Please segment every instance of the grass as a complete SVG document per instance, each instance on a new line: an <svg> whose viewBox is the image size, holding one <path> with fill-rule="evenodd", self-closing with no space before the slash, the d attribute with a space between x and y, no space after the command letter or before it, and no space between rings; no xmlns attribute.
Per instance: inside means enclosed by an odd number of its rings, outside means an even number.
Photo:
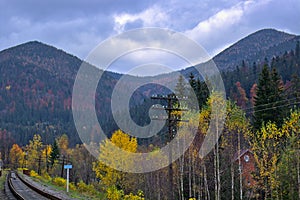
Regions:
<svg viewBox="0 0 300 200"><path fill-rule="evenodd" d="M36 182L41 183L39 184L44 185L56 191L60 191L63 193L67 194L69 197L82 200L87 200L85 199L94 200L105 199L105 195L102 193L97 191L97 193L93 195L79 192L80 191L74 190L69 189L69 193L66 192L66 188L65 187L61 187L54 184L53 184L52 180L47 179L43 177L39 176L40 177L29 177Z"/></svg>
<svg viewBox="0 0 300 200"><path fill-rule="evenodd" d="M6 182L6 176L8 172L7 170L2 170L2 176L0 178L0 190L4 190L5 180Z"/></svg>

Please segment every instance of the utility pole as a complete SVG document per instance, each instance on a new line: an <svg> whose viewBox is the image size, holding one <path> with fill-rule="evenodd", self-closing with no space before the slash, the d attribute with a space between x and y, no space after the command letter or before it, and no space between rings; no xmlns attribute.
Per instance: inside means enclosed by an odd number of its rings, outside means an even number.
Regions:
<svg viewBox="0 0 300 200"><path fill-rule="evenodd" d="M45 136L46 142L45 141L46 145L46 153L45 151L46 155L46 172L49 173L48 157L48 143L47 139L48 135L48 124L46 127L46 136L45 134L46 138Z"/></svg>
<svg viewBox="0 0 300 200"><path fill-rule="evenodd" d="M61 166L61 176L63 179L64 169L65 161L65 157L63 154L61 160L60 158L61 164L60 162Z"/></svg>
<svg viewBox="0 0 300 200"><path fill-rule="evenodd" d="M59 163L61 166L61 176L63 179L64 175L64 168L65 170L64 166L69 163L70 163L69 155L67 158L65 155L62 155L60 159L59 157Z"/></svg>
<svg viewBox="0 0 300 200"><path fill-rule="evenodd" d="M174 107L174 103L179 101L180 100L185 100L188 98L184 97L177 97L177 96L173 94L168 94L170 95L155 95L151 97L151 99L162 100L168 101L167 102L167 106L162 108L153 108L156 109L164 109L167 113L168 116L167 119L169 145L169 166L168 170L169 182L169 190L168 199L174 199L173 186L173 177L172 156L172 147L171 142L173 138L175 136L175 132L173 135L173 130L176 130L177 123L181 121L182 122L188 122L188 120L181 120L179 116L174 115L173 111L187 111L187 109L181 109L179 104L177 107ZM167 120L157 117L159 118L152 118L155 120Z"/></svg>
<svg viewBox="0 0 300 200"><path fill-rule="evenodd" d="M41 163L42 159L40 154L37 160L38 162L38 174L41 175Z"/></svg>
<svg viewBox="0 0 300 200"><path fill-rule="evenodd" d="M44 137L45 135L45 142L44 140L45 144L44 146L45 148L45 158L46 172L49 173L49 163L48 148L49 150L48 139L49 129L50 125L49 122L44 122L42 123L40 124L42 125L38 125L38 128L42 128L43 129L42 132Z"/></svg>

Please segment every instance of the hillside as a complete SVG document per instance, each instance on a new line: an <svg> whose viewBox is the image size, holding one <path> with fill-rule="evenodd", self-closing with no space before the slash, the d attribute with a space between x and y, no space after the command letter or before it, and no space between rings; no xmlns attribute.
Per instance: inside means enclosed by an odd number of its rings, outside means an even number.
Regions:
<svg viewBox="0 0 300 200"><path fill-rule="evenodd" d="M229 47L214 57L213 59L218 67L219 69L223 70L234 69L237 65L241 64L243 60L252 64L252 62L257 61L262 61L266 58L272 58L273 56L277 56L282 55L285 51L289 51L294 49L297 38L300 39L297 36L282 32L272 29L263 29L252 34L242 39Z"/></svg>
<svg viewBox="0 0 300 200"><path fill-rule="evenodd" d="M82 62L80 59L54 47L36 41L23 44L4 50L0 52L0 139L5 132L10 133L10 137L15 143L24 144L32 137L34 133L40 133L46 138L48 143L52 143L55 137L64 133L69 134L71 146L80 142L75 129L72 116L71 105L72 90L76 74ZM218 67L224 71L229 71L241 64L242 60L251 63L258 60L262 60L266 57L270 59L275 55L280 55L284 52L295 48L295 43L300 37L270 29L265 29L250 35L234 44L216 56L214 59ZM99 121L103 126L105 131L111 132L116 127L111 114L110 103L111 93L121 74L106 71L101 82L101 90L97 90L96 98L97 100L96 108ZM130 105L136 109L131 112L137 114L132 117L141 124L146 122L140 116L147 114L147 109L143 107L144 113L140 113L142 109L135 106L146 102L148 107L150 104L145 98L156 92L157 93L166 91L163 87L151 85L146 85L138 90L134 95L133 100ZM176 81L172 76L165 75L152 78L162 79L167 82ZM187 76L193 71L193 68L188 68L179 72ZM131 82L124 86L123 92L126 93L126 87L134 83L138 78L131 77Z"/></svg>
<svg viewBox="0 0 300 200"><path fill-rule="evenodd" d="M41 133L46 143L52 143L55 137L64 133L68 134L70 138L70 144L74 145L81 142L76 132L72 116L71 105L72 92L75 78L78 70L83 61L63 51L51 46L36 41L32 41L0 52L0 127L0 139L2 134L6 129L11 135L11 139L20 144L24 144L32 137L34 133ZM114 87L121 75L117 73L109 72L105 72L98 86L96 97L96 109L98 117L103 129L109 133L114 130L116 126L112 117L110 100L112 93ZM149 92L153 87L149 85L142 88L142 91L137 91L130 103L133 106L143 103L145 98L144 94L150 95ZM130 82L123 86L122 92L126 93L126 89L140 79L131 77ZM161 91L163 88L154 86ZM48 129L47 133L43 130Z"/></svg>

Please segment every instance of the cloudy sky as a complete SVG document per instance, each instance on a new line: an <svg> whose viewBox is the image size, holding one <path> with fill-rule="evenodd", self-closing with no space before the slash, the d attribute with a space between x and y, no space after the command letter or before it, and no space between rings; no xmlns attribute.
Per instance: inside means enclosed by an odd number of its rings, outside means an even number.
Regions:
<svg viewBox="0 0 300 200"><path fill-rule="evenodd" d="M300 35L300 0L294 0L190 0L186 1L180 0L170 0L166 1L152 0L96 0L84 1L77 0L67 1L57 0L47 1L29 0L25 1L17 0L0 0L0 8L1 6L0 19L1 26L0 33L0 50L29 41L36 40L55 46L83 59L100 43L110 37L135 28L150 27L158 27L171 29L180 32L199 43L207 52L211 57L238 40L262 28L274 28L283 31Z"/></svg>

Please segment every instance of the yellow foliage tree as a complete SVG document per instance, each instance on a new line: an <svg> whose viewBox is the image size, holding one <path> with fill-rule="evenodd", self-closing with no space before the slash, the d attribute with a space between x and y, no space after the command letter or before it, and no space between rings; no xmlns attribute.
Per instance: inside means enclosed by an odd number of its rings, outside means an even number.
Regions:
<svg viewBox="0 0 300 200"><path fill-rule="evenodd" d="M47 154L48 158L52 150L51 145L46 145L44 149L43 148L42 153L43 157L46 157Z"/></svg>
<svg viewBox="0 0 300 200"><path fill-rule="evenodd" d="M250 124L245 115L244 111L234 103L228 100L227 105L227 113L225 126L221 141L221 146L223 149L223 157L226 157L227 161L231 163L230 165L231 183L231 199L234 199L235 191L235 180L234 182L235 176L234 167L235 163L230 161L234 156L237 151L239 156L241 154L241 149L243 149L242 142L243 137L247 134L250 128ZM241 160L240 157L238 158L239 180L239 195L241 200L243 197L243 180Z"/></svg>
<svg viewBox="0 0 300 200"><path fill-rule="evenodd" d="M300 199L300 110L292 111L290 118L286 120L282 128L282 130L286 138L286 143L284 151L282 154L279 165L278 166L279 170L278 171L280 183L280 190L279 194L281 198L286 199Z"/></svg>
<svg viewBox="0 0 300 200"><path fill-rule="evenodd" d="M12 148L10 150L9 156L11 165L13 169L15 169L19 167L23 167L22 166L24 162L24 153L22 149L20 148L18 144L13 144Z"/></svg>
<svg viewBox="0 0 300 200"><path fill-rule="evenodd" d="M57 143L60 150L60 152L61 154L66 156L68 153L69 140L67 135L65 134L62 135L62 136L57 139Z"/></svg>
<svg viewBox="0 0 300 200"><path fill-rule="evenodd" d="M224 123L226 115L226 101L222 93L216 92L212 92L207 102L208 107L207 108L203 110L203 114L201 115L200 113L200 117L203 116L203 119L198 120L201 124L201 120L207 121L207 117L209 118L209 129L207 130L211 133L205 137L207 138L205 138L207 142L204 141L200 150L200 156L201 158L209 152L208 150L212 147L215 147L213 148L214 158L214 165L215 169L214 173L215 193L215 199L220 199L221 195L221 190L220 169L220 165L219 142L219 137L221 136ZM206 126L203 127L206 129ZM209 113L209 117L207 115Z"/></svg>
<svg viewBox="0 0 300 200"><path fill-rule="evenodd" d="M39 134L35 134L32 140L29 141L29 145L27 145L28 157L28 168L33 169L37 171L39 166L38 165L38 159L42 157L42 151L43 145L41 140L41 136Z"/></svg>
<svg viewBox="0 0 300 200"><path fill-rule="evenodd" d="M52 150L51 145L45 145L44 149L42 151L42 157L45 158L46 167L46 171L48 174L50 164L49 157L50 159L50 155Z"/></svg>
<svg viewBox="0 0 300 200"><path fill-rule="evenodd" d="M97 177L101 179L101 182L104 186L107 189L113 186L117 186L118 188L127 189L131 188L133 183L130 183L129 174L114 169L109 166L114 166L122 165L128 168L134 164L130 158L126 153L127 152L135 153L137 150L137 142L136 138L131 137L125 133L120 130L113 133L112 138L106 140L100 144L100 149L99 160L93 164L93 169L95 172ZM115 146L125 151L123 155L122 155L116 150ZM100 161L105 161L105 164Z"/></svg>
<svg viewBox="0 0 300 200"><path fill-rule="evenodd" d="M275 123L270 122L265 125L263 125L261 129L255 133L250 134L250 141L259 172L256 177L258 181L259 187L258 189L264 191L264 199L272 198L278 195L278 190L279 182L277 173L277 167L279 160L284 140L284 134L282 130L277 127Z"/></svg>

